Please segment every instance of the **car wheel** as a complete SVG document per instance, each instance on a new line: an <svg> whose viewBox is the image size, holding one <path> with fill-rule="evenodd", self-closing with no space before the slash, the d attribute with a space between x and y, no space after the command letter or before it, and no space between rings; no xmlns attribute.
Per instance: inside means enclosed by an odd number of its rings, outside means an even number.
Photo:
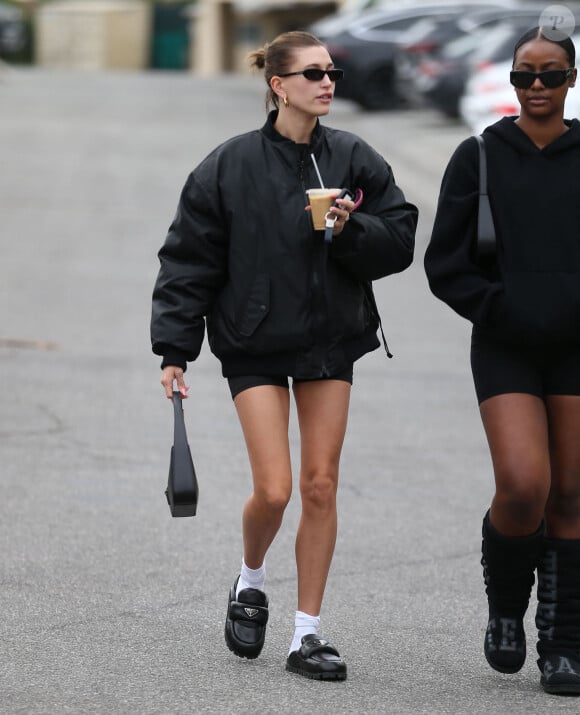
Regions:
<svg viewBox="0 0 580 715"><path fill-rule="evenodd" d="M363 80L360 85L357 100L360 105L366 109L372 110L389 109L393 109L400 105L401 100L396 88L394 67L391 65L374 68Z"/></svg>

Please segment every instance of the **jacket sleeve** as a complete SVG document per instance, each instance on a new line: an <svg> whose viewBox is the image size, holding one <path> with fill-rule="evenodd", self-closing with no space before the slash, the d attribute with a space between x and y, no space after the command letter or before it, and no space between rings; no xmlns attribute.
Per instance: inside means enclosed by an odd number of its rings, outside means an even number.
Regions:
<svg viewBox="0 0 580 715"><path fill-rule="evenodd" d="M154 288L151 322L151 337L153 353L165 356L161 366L170 364L186 367L186 361L194 361L199 355L203 341L205 329L204 317L208 314L227 277L227 235L219 206L219 196L217 190L206 190L207 181L202 183L199 168L189 176L181 195L176 214L163 245L158 254L160 267Z"/></svg>
<svg viewBox="0 0 580 715"><path fill-rule="evenodd" d="M492 280L488 271L476 262L475 254L477 227L479 180L479 161L476 141L471 138L461 143L451 158L444 174L431 238L425 254L424 265L430 288L434 295L447 304L460 315L474 323L483 324L488 321L494 299L502 290L501 283Z"/></svg>
<svg viewBox="0 0 580 715"><path fill-rule="evenodd" d="M380 155L368 146L363 144L355 149L352 161L354 166L352 186L363 190L363 203L351 216L340 235L332 241L330 255L360 281L372 281L388 275L402 271L410 265L413 259L418 212L417 207L406 201L402 191L396 184L391 168Z"/></svg>

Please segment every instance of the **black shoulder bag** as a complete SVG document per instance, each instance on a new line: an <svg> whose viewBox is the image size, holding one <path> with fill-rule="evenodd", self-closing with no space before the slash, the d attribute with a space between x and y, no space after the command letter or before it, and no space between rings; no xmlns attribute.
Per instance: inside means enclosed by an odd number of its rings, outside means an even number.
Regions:
<svg viewBox="0 0 580 715"><path fill-rule="evenodd" d="M167 488L165 492L172 516L177 517L195 516L198 498L198 484L187 438L182 405L182 397L178 391L173 391L174 420L174 443L171 449L171 454Z"/></svg>
<svg viewBox="0 0 580 715"><path fill-rule="evenodd" d="M481 135L475 137L478 143L479 151L479 192L478 215L477 238L477 255L479 259L489 260L495 257L496 247L496 240L495 229L487 189L487 164L484 139Z"/></svg>

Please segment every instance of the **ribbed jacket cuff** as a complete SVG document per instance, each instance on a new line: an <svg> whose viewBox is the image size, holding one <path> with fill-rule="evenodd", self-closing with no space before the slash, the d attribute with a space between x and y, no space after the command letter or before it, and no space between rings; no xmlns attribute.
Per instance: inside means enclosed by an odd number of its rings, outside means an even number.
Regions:
<svg viewBox="0 0 580 715"><path fill-rule="evenodd" d="M177 349L169 349L164 355L161 364L161 369L162 369L168 366L174 366L182 368L185 372L187 368L187 362L184 353Z"/></svg>

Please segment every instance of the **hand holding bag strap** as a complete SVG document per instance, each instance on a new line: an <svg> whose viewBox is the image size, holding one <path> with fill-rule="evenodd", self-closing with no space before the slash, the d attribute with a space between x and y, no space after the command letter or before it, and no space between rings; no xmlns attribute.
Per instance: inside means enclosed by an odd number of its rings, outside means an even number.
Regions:
<svg viewBox="0 0 580 715"><path fill-rule="evenodd" d="M481 135L475 137L478 143L479 153L479 195L478 214L477 237L477 252L478 258L485 259L489 259L495 257L496 247L496 240L495 229L487 189L487 164L484 139Z"/></svg>
<svg viewBox="0 0 580 715"><path fill-rule="evenodd" d="M198 498L198 485L190 450L188 443L182 406L182 397L178 391L173 391L174 421L174 442L171 452L171 456L166 497L173 517L195 516Z"/></svg>

